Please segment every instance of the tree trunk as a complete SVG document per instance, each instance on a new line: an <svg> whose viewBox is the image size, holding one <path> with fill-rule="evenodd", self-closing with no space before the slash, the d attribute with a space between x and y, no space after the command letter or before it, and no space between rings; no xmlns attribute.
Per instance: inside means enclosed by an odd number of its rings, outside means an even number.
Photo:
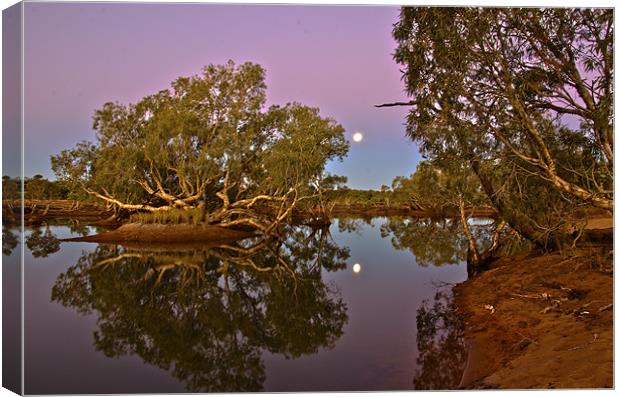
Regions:
<svg viewBox="0 0 620 397"><path fill-rule="evenodd" d="M489 265L498 257L497 253L500 247L500 236L507 222L501 220L495 229L491 244L486 250L481 253L477 243L469 227L468 221L468 217L465 212L465 203L461 198L459 201L459 210L462 227L465 235L468 241L467 262L467 269L468 279L483 271L488 269Z"/></svg>
<svg viewBox="0 0 620 397"><path fill-rule="evenodd" d="M540 248L547 249L556 249L560 246L555 239L550 238L543 233L535 224L533 220L513 209L497 192L490 177L482 168L480 160L474 159L470 161L472 169L481 182L481 186L495 208L500 218L505 221L508 225L522 236Z"/></svg>

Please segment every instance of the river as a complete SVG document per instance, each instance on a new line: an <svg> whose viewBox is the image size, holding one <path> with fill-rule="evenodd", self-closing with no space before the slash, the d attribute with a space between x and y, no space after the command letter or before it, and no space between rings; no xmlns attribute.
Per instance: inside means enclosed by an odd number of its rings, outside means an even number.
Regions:
<svg viewBox="0 0 620 397"><path fill-rule="evenodd" d="M24 381L26 394L156 393L246 391L359 391L432 389L451 389L458 385L466 357L463 339L449 311L450 285L467 279L455 227L428 221L415 221L393 218L335 220L329 230L315 231L308 228L288 228L283 242L244 242L231 248L169 247L125 247L72 242L59 243L57 239L95 233L94 227L45 226L26 230L24 266ZM4 266L13 265L21 246L11 242L16 230L3 229Z"/></svg>

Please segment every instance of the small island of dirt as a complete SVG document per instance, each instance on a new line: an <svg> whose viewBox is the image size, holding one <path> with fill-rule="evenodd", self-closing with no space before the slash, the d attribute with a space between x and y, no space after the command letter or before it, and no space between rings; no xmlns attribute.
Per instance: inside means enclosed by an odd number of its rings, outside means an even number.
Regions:
<svg viewBox="0 0 620 397"><path fill-rule="evenodd" d="M211 226L180 224L165 225L159 224L144 224L130 223L113 230L89 236L66 239L61 241L75 241L105 243L160 243L158 244L195 243L202 242L211 244L220 243L238 240L254 236L254 232L221 227L217 226Z"/></svg>
<svg viewBox="0 0 620 397"><path fill-rule="evenodd" d="M557 388L612 388L613 383L613 255L610 246L598 246L561 253L534 254L502 258L494 263L491 269L459 285L454 288L456 310L465 319L465 336L469 346L468 362L461 383L460 388L538 389Z"/></svg>

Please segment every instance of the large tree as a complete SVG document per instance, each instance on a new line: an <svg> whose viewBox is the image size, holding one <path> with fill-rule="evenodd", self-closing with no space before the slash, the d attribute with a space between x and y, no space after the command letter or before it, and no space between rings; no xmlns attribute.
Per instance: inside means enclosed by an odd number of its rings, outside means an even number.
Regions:
<svg viewBox="0 0 620 397"><path fill-rule="evenodd" d="M573 206L583 203L609 210L613 209L613 11L603 9L423 8L404 7L393 32L398 44L394 57L404 67L403 76L411 101L383 105L399 105L412 106L407 121L407 134L420 144L423 154L434 159L451 158L469 166L478 176L484 190L503 218L526 237L540 242L544 233L536 219L531 218L532 208L526 208L532 201L541 200L540 191L554 191L548 202L570 202Z"/></svg>
<svg viewBox="0 0 620 397"><path fill-rule="evenodd" d="M52 167L59 179L70 181L91 195L122 209L149 211L163 211L175 208L203 207L210 212L212 221L220 222L237 218L252 219L251 210L254 205L267 202L286 203L289 209L300 199L315 194L311 186L322 177L327 160L344 158L348 150L343 128L332 119L320 117L319 110L296 103L266 108L265 72L261 66L247 62L237 66L230 60L226 65L207 65L200 75L178 78L166 89L127 106L110 102L95 112L93 127L96 131L97 143L83 142L52 157ZM290 213L282 210L278 217Z"/></svg>

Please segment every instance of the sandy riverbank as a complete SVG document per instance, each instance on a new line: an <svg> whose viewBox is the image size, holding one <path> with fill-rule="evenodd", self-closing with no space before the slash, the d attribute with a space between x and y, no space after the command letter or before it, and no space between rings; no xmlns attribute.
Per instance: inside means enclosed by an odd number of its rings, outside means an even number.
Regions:
<svg viewBox="0 0 620 397"><path fill-rule="evenodd" d="M465 334L469 347L468 363L460 385L464 388L537 389L560 388L613 388L613 258L611 245L600 245L595 247L577 249L568 252L539 255L534 254L503 258L495 263L490 270L454 287L456 309L465 318Z"/></svg>

